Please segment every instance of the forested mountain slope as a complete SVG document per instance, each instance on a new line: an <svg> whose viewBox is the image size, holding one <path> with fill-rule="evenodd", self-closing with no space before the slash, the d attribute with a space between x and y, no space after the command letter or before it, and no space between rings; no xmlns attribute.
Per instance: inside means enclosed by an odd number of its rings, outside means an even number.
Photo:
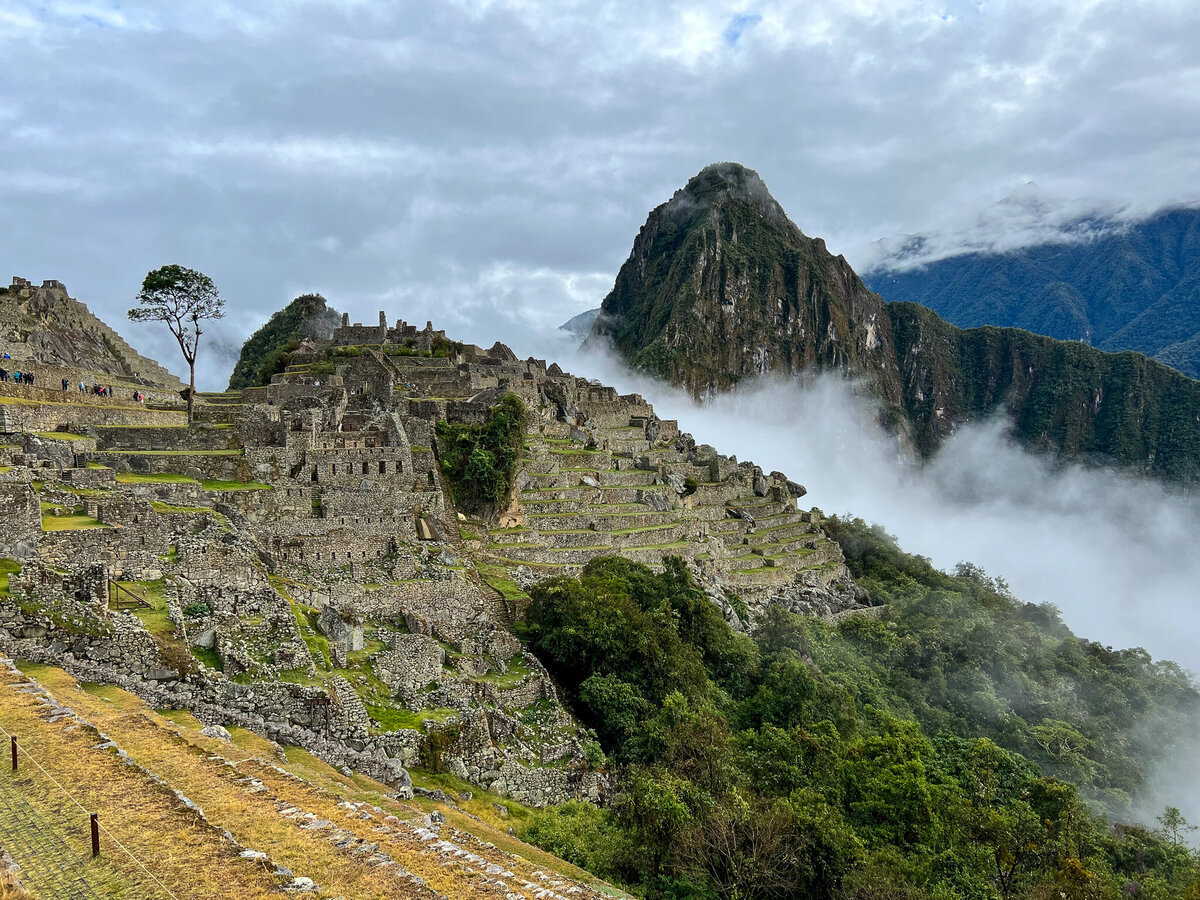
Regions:
<svg viewBox="0 0 1200 900"><path fill-rule="evenodd" d="M1110 224L1100 236L1087 240L1041 244L1003 253L980 252L957 255L917 267L885 261L864 276L865 284L889 301L909 301L928 306L955 325L966 328L989 325L1018 327L1059 339L1082 341L1108 351L1134 350L1150 356L1193 377L1200 377L1200 206L1167 209L1132 225Z"/></svg>

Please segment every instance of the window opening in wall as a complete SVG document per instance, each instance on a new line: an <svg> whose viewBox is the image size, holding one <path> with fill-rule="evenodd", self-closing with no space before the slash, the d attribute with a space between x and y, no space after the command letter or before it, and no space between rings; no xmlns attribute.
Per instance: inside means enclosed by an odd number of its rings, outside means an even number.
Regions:
<svg viewBox="0 0 1200 900"><path fill-rule="evenodd" d="M337 469L336 464L331 464L331 475L336 475L337 473Z"/></svg>
<svg viewBox="0 0 1200 900"><path fill-rule="evenodd" d="M385 474L386 470L386 464L383 460L378 463L378 470L379 474Z"/></svg>
<svg viewBox="0 0 1200 900"><path fill-rule="evenodd" d="M396 460L395 469L397 473L402 473L402 463L400 460Z"/></svg>
<svg viewBox="0 0 1200 900"><path fill-rule="evenodd" d="M364 461L362 464L362 474L368 474L368 462Z"/></svg>
<svg viewBox="0 0 1200 900"><path fill-rule="evenodd" d="M319 482L318 468L314 464L313 470L311 476L311 482Z"/></svg>

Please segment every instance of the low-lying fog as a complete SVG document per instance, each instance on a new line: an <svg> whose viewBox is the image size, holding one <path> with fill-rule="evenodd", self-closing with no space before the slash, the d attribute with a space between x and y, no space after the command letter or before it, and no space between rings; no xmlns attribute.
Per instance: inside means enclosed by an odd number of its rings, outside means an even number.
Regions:
<svg viewBox="0 0 1200 900"><path fill-rule="evenodd" d="M1006 436L1003 419L963 427L924 467L907 463L877 426L873 409L836 375L817 379L812 385L760 381L701 407L680 391L631 372L607 356L577 351L565 342L551 354L566 370L645 396L662 418L675 418L696 440L804 483L810 493L800 503L882 524L906 551L929 557L937 567L951 570L958 561L970 561L1007 580L1014 594L1023 601L1054 604L1076 634L1119 648L1142 646L1156 658L1170 658L1195 673L1200 669L1200 502L1150 481L1077 465L1057 466L1021 448ZM1187 760L1179 760L1179 772L1162 772L1163 793L1149 800L1148 810L1160 811L1166 802L1179 806L1192 821L1200 821L1200 788Z"/></svg>

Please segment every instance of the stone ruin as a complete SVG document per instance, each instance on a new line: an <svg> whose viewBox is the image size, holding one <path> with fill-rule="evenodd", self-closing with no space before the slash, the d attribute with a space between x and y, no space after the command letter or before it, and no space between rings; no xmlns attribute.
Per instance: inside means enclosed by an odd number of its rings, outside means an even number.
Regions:
<svg viewBox="0 0 1200 900"><path fill-rule="evenodd" d="M864 595L850 578L837 545L822 533L820 513L797 508L805 489L796 482L696 443L638 396L569 375L539 359L520 360L502 343L487 349L450 341L443 332L385 319L374 326L342 323L329 340L307 340L270 385L201 397L192 429L172 383L143 385L148 403L118 402L136 381L130 375L109 399L68 391L44 396L54 404L13 404L0 450L0 499L10 514L0 553L14 570L0 599L0 650L14 657L52 661L90 680L117 682L159 704L191 708L205 723L243 725L411 790L405 767L429 761L435 735L438 764L467 781L535 805L606 794L607 776L589 768L583 748L588 736L562 707L547 673L511 631L522 612L519 585L579 570L588 560L611 553L659 567L666 556L680 556L733 627L745 630L768 604L828 617L862 606ZM508 392L520 396L531 414L512 501L489 521L468 521L455 509L440 474L435 428L439 421L477 423ZM52 386L97 377L57 362L33 364ZM11 383L0 383L0 398L42 399Z"/></svg>

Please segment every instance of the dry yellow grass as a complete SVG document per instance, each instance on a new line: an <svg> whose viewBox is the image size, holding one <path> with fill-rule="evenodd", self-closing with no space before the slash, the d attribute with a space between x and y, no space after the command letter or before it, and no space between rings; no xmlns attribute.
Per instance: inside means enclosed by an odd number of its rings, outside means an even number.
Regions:
<svg viewBox="0 0 1200 900"><path fill-rule="evenodd" d="M429 889L453 898L496 897L496 889L475 866L474 871L454 856L436 852L415 836L408 822L437 805L430 801L400 802L390 798L386 787L359 774L349 778L302 750L291 748L284 759L271 743L250 732L232 727L234 745L199 734L200 723L186 711L150 711L139 699L113 686L81 686L59 669L26 667L61 701L106 733L137 762L147 767L202 808L211 822L230 831L240 842L269 854L272 860L316 881L325 895L361 898L429 896L409 879L398 877L394 867L371 865L372 845L425 882ZM508 879L516 890L524 881L540 883L534 871L554 872L611 893L616 892L579 870L508 835L489 799L464 803L464 809L442 808L448 822L441 834L466 850L514 874ZM332 823L327 829L303 829L299 813L283 814L292 808ZM346 847L338 848L329 838L334 831ZM345 801L372 804L358 810ZM483 813L495 821L484 822Z"/></svg>
<svg viewBox="0 0 1200 900"><path fill-rule="evenodd" d="M0 900L35 900L32 895L19 886L15 884L6 877L0 875Z"/></svg>
<svg viewBox="0 0 1200 900"><path fill-rule="evenodd" d="M102 888L106 897L166 898L171 896L114 844L109 835L128 848L162 885L187 885L186 896L221 898L268 898L276 887L275 880L259 863L239 858L236 851L169 791L123 761L113 751L93 749L99 741L94 730L76 726L68 719L47 723L47 708L35 695L17 690L20 678L0 670L0 726L17 737L22 747L48 771L48 776L22 756L19 773L6 775L24 798L56 830L77 858L87 858L89 841L84 809L98 812L107 833L101 835L101 859L87 862L87 879ZM70 792L75 802L65 795L58 784Z"/></svg>

